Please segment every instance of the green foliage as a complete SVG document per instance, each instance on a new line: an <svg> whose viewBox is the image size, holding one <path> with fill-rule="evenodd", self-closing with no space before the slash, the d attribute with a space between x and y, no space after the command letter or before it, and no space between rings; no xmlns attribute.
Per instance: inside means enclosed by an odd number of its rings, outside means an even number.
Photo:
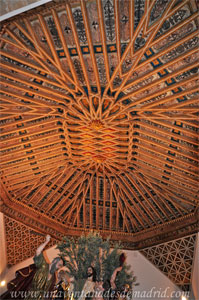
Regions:
<svg viewBox="0 0 199 300"><path fill-rule="evenodd" d="M83 286L86 280L86 276L87 270L89 266L93 266L95 268L97 275L97 281L104 280L102 281L110 280L115 268L119 267L119 259L121 252L119 243L112 250L111 248L109 240L103 241L102 237L97 233L91 233L86 236L82 235L75 243L75 240L65 237L62 242L59 243L57 247L60 252L60 256L64 257L66 264L67 272L70 277L74 278L74 291L82 291ZM118 274L115 281L117 287L122 288L125 284L129 284L131 286L134 281L135 283L135 278L130 270L130 266L125 263L122 269Z"/></svg>

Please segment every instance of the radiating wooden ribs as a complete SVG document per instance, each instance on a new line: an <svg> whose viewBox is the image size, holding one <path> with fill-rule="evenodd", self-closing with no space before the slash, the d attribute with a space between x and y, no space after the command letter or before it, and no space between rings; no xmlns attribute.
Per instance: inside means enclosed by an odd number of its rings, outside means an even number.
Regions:
<svg viewBox="0 0 199 300"><path fill-rule="evenodd" d="M140 219L140 214L138 210L137 211L137 207L136 206L134 210L133 204L132 207L129 202L128 202L126 198L127 198L126 195L126 190L124 190L119 184L119 188L120 194L126 206L134 217L133 220L136 226L140 227L141 225L142 229L145 227L145 226L141 218ZM119 200L120 206L120 210L122 207L122 205ZM129 217L132 218L131 214Z"/></svg>
<svg viewBox="0 0 199 300"><path fill-rule="evenodd" d="M132 47L136 37L142 27L143 24L145 20L146 16L143 16L134 34L134 35L131 40L124 52L121 58L120 62L116 68L115 69L110 79L104 92L104 95L106 95L108 91L111 86L111 85L123 63L129 51ZM152 7L155 2L155 0L152 0L150 7ZM100 0L98 0L98 1L100 5Z"/></svg>
<svg viewBox="0 0 199 300"><path fill-rule="evenodd" d="M126 83L130 77L133 71L135 72L138 68L142 67L147 64L148 64L153 61L167 53L168 49L163 50L149 58L143 62L141 62L138 66L139 59L141 59L141 58L149 46L150 41L151 41L157 32L157 30L156 29L154 33L146 43L141 53L137 59L137 64L134 64L130 71L129 70L128 74L125 79L122 83L119 90L118 88L115 97L117 97L121 91L126 89ZM173 45L172 44L169 48L169 52L170 51L175 48L180 44L187 41L192 38L197 36L197 30L186 36ZM160 26L157 27L160 28Z"/></svg>
<svg viewBox="0 0 199 300"><path fill-rule="evenodd" d="M80 194L82 193L83 186L85 185L85 181L90 178L89 177L87 173L85 173L81 181L78 185L78 189L75 195L72 199L68 200L68 201L64 207L64 211L67 210L68 206L69 208L71 204L72 205L69 211L65 213L64 217L64 222L68 222L70 226L69 220L70 222L71 215L73 211L77 206L78 205L77 202L78 199ZM63 212L63 208L62 211L58 213L60 216ZM70 192L69 196L71 194Z"/></svg>
<svg viewBox="0 0 199 300"><path fill-rule="evenodd" d="M67 172L67 174L65 178L64 179L65 182L64 187L60 193L55 196L56 192L57 194L58 186L55 191L50 198L50 205L48 205L47 210L50 212L52 209L55 203L63 196L65 192L67 192L68 187L74 182L75 182L78 176L77 171L73 166L70 166ZM62 199L53 211L53 213L57 215L61 206L64 204L65 200L66 199ZM71 179L70 178L76 171L76 174L71 181L66 184L67 180ZM70 194L72 194L73 190L70 190ZM83 172L82 170L81 174ZM52 200L53 197L53 202Z"/></svg>
<svg viewBox="0 0 199 300"><path fill-rule="evenodd" d="M59 88L63 88L63 85L60 84L56 81L52 80L45 76L40 75L36 73L32 73L31 71L27 71L22 68L18 67L8 63L4 62L0 62L0 67L1 65L2 70L6 70L8 69L15 72L20 73L23 75L27 76L27 78L31 78L38 79L38 81L41 81ZM66 94L64 94L66 98L71 100L71 98ZM37 85L37 87L40 87L40 85ZM29 85L31 82L30 80Z"/></svg>
<svg viewBox="0 0 199 300"><path fill-rule="evenodd" d="M154 210L154 213L158 215L158 217L162 223L164 222L163 217L164 216L166 215L166 211L165 211L164 207L162 207L160 203L158 197L156 200L155 195L152 194L148 187L146 189L146 185L145 178L144 178L140 177L139 173L137 172L136 171L137 175L136 173L136 179L140 184L142 187L150 197L150 198L158 208L158 209ZM141 175L144 177L143 174ZM161 215L160 213L161 211Z"/></svg>
<svg viewBox="0 0 199 300"><path fill-rule="evenodd" d="M125 84L128 80L135 69L136 66L148 47L158 31L161 26L165 20L167 16L168 11L175 1L176 0L172 0L164 12L161 18L161 20L152 32L148 38L145 45L142 50L140 54L138 56L136 62L131 68L123 80L115 95L115 98L116 100L120 92L125 85ZM146 20L148 12L146 12L146 15L141 19L144 20L146 23ZM141 23L142 25L141 20L136 30L139 28L139 27ZM129 44L130 45L133 40L133 37L132 40ZM152 6L150 6L149 11L151 7ZM123 56L125 55L124 53ZM128 50L128 47L127 48Z"/></svg>
<svg viewBox="0 0 199 300"><path fill-rule="evenodd" d="M165 186L164 187L159 183L154 181L154 177L151 177L148 173L144 174L143 178L140 179L146 183L144 184L146 184L151 187L152 191L154 188L156 193L157 192L159 194L165 190L165 192L174 197L176 197L176 192L177 190L175 188L169 189ZM195 200L193 197L190 201L188 198L184 199L185 198L181 197L178 196L182 202L189 205L194 207L196 205L197 201L196 197ZM187 210L187 212L190 212L190 210ZM159 186L159 190L158 188Z"/></svg>
<svg viewBox="0 0 199 300"><path fill-rule="evenodd" d="M199 162L199 160L197 158L193 159L193 156L189 155L185 155L184 152L179 152L181 151L174 149L176 148L170 148L172 147L162 145L155 141L153 141L153 146L154 144L157 148L161 148L168 151L172 151L172 153L174 153L178 155L178 154L186 158L190 158L191 160L195 160L195 162ZM139 135L139 140L143 141L144 143L151 144L152 142L152 141L144 137L140 136ZM189 166L191 168L195 169L196 167L197 166L190 163Z"/></svg>
<svg viewBox="0 0 199 300"><path fill-rule="evenodd" d="M67 79L68 81L72 81L71 80L70 76L66 75L68 74L62 70L61 64L59 59L55 48L54 45L53 41L51 37L48 29L46 25L46 23L42 15L39 14L38 17L38 19L41 25L41 27L43 31L47 41L50 47L51 51L52 54L55 62L55 64L63 80ZM73 80L72 83L74 83Z"/></svg>
<svg viewBox="0 0 199 300"><path fill-rule="evenodd" d="M120 64L121 53L121 49L120 34L120 19L119 4L122 3L116 0L114 0L115 19L115 25L116 41L117 53L118 63ZM119 71L119 75L121 78L122 72L122 67L120 67Z"/></svg>
<svg viewBox="0 0 199 300"><path fill-rule="evenodd" d="M156 224L157 226L157 222L156 217L155 219L153 215L154 214L155 215L159 212L155 210L153 205L151 203L150 199L148 199L142 191L141 189L133 178L133 177L129 175L131 174L126 173L126 177L131 181L132 181L132 183L137 190L140 194L147 204L147 206L149 206L152 210L153 212L153 214L148 210L148 212L150 216L151 220L152 219L155 225Z"/></svg>
<svg viewBox="0 0 199 300"><path fill-rule="evenodd" d="M112 186L112 189L114 194L117 201L117 206L123 218L123 222L126 227L129 233L130 231L130 229L127 221L125 217L125 212L124 214L125 210L124 207L123 207L121 202L120 199L120 195L118 190L118 192L116 191L114 182L111 181L111 179L109 179ZM120 230L119 225L118 223L116 226L117 230ZM128 215L130 219L130 217L132 216ZM125 203L126 203L125 199L124 202ZM137 226L137 223L136 224Z"/></svg>
<svg viewBox="0 0 199 300"><path fill-rule="evenodd" d="M77 91L80 90L81 92L81 93L85 94L84 90L82 88L79 84L76 72L71 58L70 55L65 38L64 37L60 22L59 18L58 17L57 13L53 8L52 10L52 14L54 18L55 22L59 35L60 38L63 46L64 52L66 54L67 60L68 61L71 72L74 79L75 85Z"/></svg>
<svg viewBox="0 0 199 300"><path fill-rule="evenodd" d="M172 159L179 163L179 164L183 162L180 159L170 156L167 154L165 154L157 150L156 151L151 147L146 147L142 145L143 146L139 146L138 156L140 160L141 159L145 160L148 158L150 162L155 156L156 162L159 168L161 163L161 168L163 168L164 163L162 159L158 156L161 156L162 155L163 157ZM187 180L189 181L188 185L192 186L193 189L194 187L194 182L196 185L197 181L197 168L195 165L195 172L193 172L180 166L175 163L174 169L172 169L172 173L182 178L184 178L185 182ZM196 177L194 181L191 177L187 178L187 176L180 173L181 170L184 174L188 173ZM165 160L165 164L167 163L172 166L172 164L168 162L170 161ZM186 166L189 166L189 164L183 161L184 165ZM159 155L157 156L156 156L152 153L156 153ZM148 151L145 150L150 150L150 154ZM143 156L145 158L142 158L142 154ZM159 162L159 166L158 164Z"/></svg>
<svg viewBox="0 0 199 300"><path fill-rule="evenodd" d="M179 147L186 148L185 146L180 143L175 141L175 139L182 141L193 144L193 145L198 146L197 139L196 141L197 135L197 133L192 132L182 127L180 127L171 123L166 122L162 120L158 120L152 119L151 121L154 125L146 123L146 122L142 123L138 120L138 124L140 124L141 128L136 128L136 131L141 132L147 136L149 132L149 136L162 140L166 143L170 142L168 143L174 144ZM189 151L191 151L195 153L197 153L197 149L190 149L189 147ZM167 138L168 136L168 131L169 133L169 139ZM163 128L161 127L165 127L165 131ZM170 137L174 138L174 139L170 139ZM162 134L161 136L157 134Z"/></svg>
<svg viewBox="0 0 199 300"><path fill-rule="evenodd" d="M68 200L66 204L60 210L58 213L58 216L61 216L72 203L71 211L74 208L76 201L79 195L82 191L82 186L87 178L88 176L89 175L85 172L84 171L81 182L79 184L78 180L74 185L70 191L67 195ZM74 192L77 187L78 187L78 191L75 193L74 198L73 196L70 200L69 198ZM65 221L67 217L69 213L70 215L70 211L64 215L64 219ZM60 202L60 207L62 206ZM70 182L71 184L74 182Z"/></svg>
<svg viewBox="0 0 199 300"><path fill-rule="evenodd" d="M34 58L37 63L43 67L42 70L42 71L50 73L53 73L49 68L42 60L38 54L34 52L26 46L23 42L19 41L19 38L14 35L14 33L12 33L8 28L7 30L8 34L17 42L16 47L19 42L19 46L20 44L21 46L26 51ZM57 78L58 81L60 81L60 80L56 73L54 73L54 77ZM66 85L65 87L70 91L71 91ZM49 57L48 55L48 59L51 60L53 60ZM61 80L62 84L63 84L63 82L65 81Z"/></svg>
<svg viewBox="0 0 199 300"><path fill-rule="evenodd" d="M132 204L136 209L136 211L139 211L142 216L143 220L149 225L147 226L151 226L151 220L153 220L153 217L147 206L140 200L133 188L124 177L121 177L120 182L121 182L123 186L123 190L127 196L128 196L132 203ZM146 215L150 216L149 220L148 218L147 220ZM126 186L130 192L130 193L127 191ZM134 202L134 197L137 200L135 201ZM141 209L140 211L139 207L140 205Z"/></svg>
<svg viewBox="0 0 199 300"><path fill-rule="evenodd" d="M47 184L50 180L56 176L61 176L62 175L64 170L59 170L57 167L54 172L50 174L48 174L48 176L44 181L40 183L40 177L38 181L36 181L32 188L27 192L23 195L22 200L22 201L26 199L25 198L29 195L27 194L31 194L31 193L34 189L40 185L39 189L42 189L43 186ZM32 197L29 200L31 203L32 199L32 198L35 199ZM60 175L59 174L60 171ZM34 200L33 201L34 204ZM37 191L38 193L38 190Z"/></svg>
<svg viewBox="0 0 199 300"><path fill-rule="evenodd" d="M154 54L153 56L149 58L145 61L140 63L139 66L135 66L137 67L133 70L135 71L149 63L150 63L155 60L159 58L168 52L168 50L170 51L174 49L181 44L186 42L193 38L198 36L197 31L198 30L195 30L178 41L174 44L169 47L169 49L167 48L158 53ZM192 48L196 50L197 47L194 47Z"/></svg>
<svg viewBox="0 0 199 300"><path fill-rule="evenodd" d="M82 199L80 201L79 205L77 209L76 215L72 223L74 225L76 221L79 214L79 212L81 208L82 205L86 206L85 205L85 196L87 192L87 191L89 188L89 183L83 192ZM83 214L84 219L83 223L84 227L84 229L86 224L85 217L86 215L84 210L84 216ZM91 182L92 180L94 175L94 171L91 175L90 180Z"/></svg>
<svg viewBox="0 0 199 300"><path fill-rule="evenodd" d="M142 183L142 185L147 186L148 190L148 192L151 196L151 198L157 206L159 210L162 214L162 217L166 216L165 215L165 209L161 204L159 201L158 196L159 195L161 195L161 192L164 193L164 190L165 186L161 185L160 184L157 179L156 177L150 176L148 171L143 173L141 173L139 169L139 164L137 167L136 165L137 172L137 176L136 176L140 183ZM188 201L187 202L185 202L191 205L192 205L192 202ZM150 188L152 192L153 190L153 195L149 190ZM175 194L176 193L173 193L173 197ZM154 179L155 177L155 181ZM159 190L158 188L159 186Z"/></svg>
<svg viewBox="0 0 199 300"><path fill-rule="evenodd" d="M174 64L178 62L179 62L184 59L184 60L189 57L191 56L189 55L196 54L197 52L197 47L192 47L194 48L189 51L190 52L186 52L173 59L169 60L168 62L164 63L164 68L168 68ZM152 75L158 74L156 73L161 70L162 70L162 65L159 66L153 70L152 70L148 73L144 75L140 78L139 76L137 79L135 79L129 83L128 82L125 86L124 92L126 93L125 91L133 85L131 84L136 84L140 82L141 79L143 80ZM170 73L163 78L167 78L165 77L171 75L175 72L171 73L173 72ZM123 96L120 98L124 100L126 95L124 96ZM150 63L147 59L147 64ZM126 99L129 97L130 97L129 95ZM161 78L160 79L161 81ZM120 99L119 100L120 102Z"/></svg>
<svg viewBox="0 0 199 300"><path fill-rule="evenodd" d="M134 33L134 0L130 0L130 13L129 11L130 19L129 17L130 25L130 41L132 37L133 37ZM130 50L131 56L133 56L134 51L133 44Z"/></svg>
<svg viewBox="0 0 199 300"><path fill-rule="evenodd" d="M35 88L35 89L39 89L38 88L42 91L46 92L47 93L49 92L49 88L42 86L42 85L40 86L32 81L28 81L22 78L18 77L17 76L17 81L16 78L16 77L10 73L4 71L3 70L1 74L8 78L12 79L18 82L25 84L28 86L29 85ZM61 98L61 99L58 100L59 102L65 104L65 103L62 99L64 98L69 100L70 102L71 100L71 98L67 96L67 95L63 93L58 91L53 91L52 89L51 94ZM34 90L32 90L32 93L34 93Z"/></svg>
<svg viewBox="0 0 199 300"><path fill-rule="evenodd" d="M189 188L189 192L187 186L185 187L179 184L177 180L179 179L177 177L174 182L170 180L169 181L163 178L163 171L161 175L161 173L155 170L151 167L150 166L144 167L146 166L147 165L142 163L138 161L136 162L136 166L141 168L145 167L145 169L142 171L143 175L147 176L151 178L151 180L154 179L160 184L160 182L165 186L167 185L172 188L172 190L176 192L177 194L181 192L182 193L188 197L186 198L192 199L190 200L195 201L194 198L194 196L192 196L193 192L192 188Z"/></svg>
<svg viewBox="0 0 199 300"><path fill-rule="evenodd" d="M86 86L87 86L89 92L91 92L91 88L86 69L83 56L81 51L81 47L80 47L78 35L76 29L76 28L73 17L70 5L67 2L66 7L66 9L69 20L72 30L76 45L79 58L81 63L84 76L86 82Z"/></svg>
<svg viewBox="0 0 199 300"><path fill-rule="evenodd" d="M103 19L104 21L103 14L102 4L101 0L96 0L98 13L99 25L101 36L103 52L105 66L107 82L109 83L110 78L109 63L107 51L106 40L106 36L104 24Z"/></svg>
<svg viewBox="0 0 199 300"><path fill-rule="evenodd" d="M52 50L56 59L54 61L44 48L41 46L36 35L35 34L30 22L26 19L25 18L25 23L28 29L32 36L32 37L29 35L27 33L19 24L15 23L15 24L20 30L26 36L35 44L35 42L37 46L36 48L41 58L46 59L47 59L53 64L55 68L57 68L57 64L56 63L58 59L58 58L51 39L49 35L46 27L45 22L42 18L42 16L39 17L43 20L40 21L43 25L47 35L50 43L54 50ZM66 87L66 89L74 95L74 94L73 90L68 87L64 78L61 77L63 76L56 74L58 73L52 72L54 73L54 77L57 78L58 81L62 83L62 86ZM64 76L66 76L67 80L73 84L74 84L74 82L64 71ZM46 65L44 65L44 71L45 69L49 70L49 67ZM61 68L60 64L59 65ZM33 36L33 40L32 38Z"/></svg>
<svg viewBox="0 0 199 300"><path fill-rule="evenodd" d="M145 85L137 90L134 91L129 93L122 97L121 98L119 101L120 102L133 96L141 92L158 84L163 83L176 76L182 74L182 73L192 69L192 68L196 68L199 66L195 63L189 65L177 70L177 71L170 73L162 78L161 77L153 81L149 84ZM175 83L171 86L166 87L168 88L164 88L165 93L166 91L175 87ZM140 102L139 101L138 99L138 102L135 102L135 105ZM147 77L152 74L150 73L146 75L148 76ZM153 96L151 93L148 97ZM180 84L177 82L176 81L176 85ZM154 104L155 105L157 105L158 103L156 104L156 100ZM158 92L161 93L161 90ZM197 78L197 75L196 77L193 78ZM181 83L182 85L183 83L183 82ZM145 97L144 100L145 102ZM183 81L185 82L187 81ZM146 99L147 101L147 98Z"/></svg>
<svg viewBox="0 0 199 300"><path fill-rule="evenodd" d="M142 103L155 97L161 93L161 90L160 90L154 94L151 94L143 99L141 96L141 98L137 100L133 100L133 105L130 105L126 107L120 109L117 113L113 114L113 116L105 118L109 121L111 121L115 119L120 115L127 112L131 109L140 112L150 111L151 107L153 106L157 106L160 104L164 104L169 101L188 94L189 93L197 91L198 87L194 87L196 88L185 90L176 94L170 95L172 96L167 96L162 99L154 101L152 104L144 104L141 108L136 106ZM158 84L162 82L165 82L165 79L169 79L173 77L173 74L169 74L169 76L163 80L161 78L155 81L154 83L147 85L140 89L130 93L130 97L131 97L137 94L135 93L140 93L143 89L143 91L148 88L148 89L154 85ZM172 90L173 88L181 86L181 81L180 83L176 83L172 85L172 87L168 86L166 89L165 86L162 90L162 93ZM171 109L172 107L176 110L178 109L178 105L183 106L183 104L181 103L176 103L175 105L171 105ZM124 101L125 99L129 99L130 98L125 95L116 103ZM170 108L166 106L165 108L160 108L158 109L164 112L164 111L169 109ZM183 70L179 70L176 72L176 76L177 75L183 72ZM197 78L197 75L194 75L194 77L189 79L191 80L190 81ZM191 68L187 67L184 70L185 72ZM152 110L154 112L157 110L153 107ZM107 116L110 111L110 110L106 112ZM190 101L194 101L192 100L188 100L188 105ZM183 82L187 83L187 79Z"/></svg>
<svg viewBox="0 0 199 300"><path fill-rule="evenodd" d="M86 32L87 40L88 40L88 44L91 56L92 63L93 65L94 73L95 75L98 92L99 93L101 92L101 88L100 83L99 74L97 65L94 51L93 47L92 38L90 30L89 22L87 12L86 5L84 0L81 0L81 6L84 23Z"/></svg>
<svg viewBox="0 0 199 300"><path fill-rule="evenodd" d="M26 124L26 129L24 130L33 130L38 127L38 130L42 123L42 125L45 125L53 126L58 125L55 123L57 123L55 119L46 119L48 120L44 120L46 121L39 124ZM23 129L19 127L15 127L13 126L13 128L9 130L6 131L6 134L11 133L15 133L19 134L19 132ZM3 156L5 156L8 154L3 154ZM2 135L3 133L5 131L2 131ZM15 124L11 124L13 125ZM38 145L37 147L39 147Z"/></svg>
<svg viewBox="0 0 199 300"><path fill-rule="evenodd" d="M1 79L0 81L2 85L9 86L18 90L24 92L28 93L32 95L34 94L35 95L46 98L46 99L50 99L56 102L61 103L59 102L64 102L61 98L59 99L58 97L54 97L45 92L40 92L40 91L36 89L32 89L28 87L24 86L20 86L5 80ZM48 105L47 103L49 102L39 99L41 100L33 99L31 96L31 101L41 105L42 104L50 108L53 106L55 106L55 103L54 105L50 104ZM21 98L26 98L27 101L29 98L22 95L17 95L13 92L12 92L5 90L1 90L8 94L13 95L13 96L16 95L16 97Z"/></svg>
<svg viewBox="0 0 199 300"><path fill-rule="evenodd" d="M39 180L38 178L35 178L33 181L33 186L22 196L21 201L24 202L25 202L26 198L27 197L32 194L31 193L37 186L37 190L36 193L33 193L33 196L29 198L29 204L34 205L34 204L37 205L41 199L39 196L39 194L41 190L45 187L47 188L46 185L52 178L56 177L58 173L59 169L57 168L50 168L52 169L48 169L44 175L48 172L50 171L50 173L53 175L49 175L49 173L48 173L48 177L43 180L42 181L40 176ZM16 191L14 192L19 192L17 191ZM41 181L40 183L40 179ZM37 194L38 196L36 196ZM18 196L18 193L17 194Z"/></svg>

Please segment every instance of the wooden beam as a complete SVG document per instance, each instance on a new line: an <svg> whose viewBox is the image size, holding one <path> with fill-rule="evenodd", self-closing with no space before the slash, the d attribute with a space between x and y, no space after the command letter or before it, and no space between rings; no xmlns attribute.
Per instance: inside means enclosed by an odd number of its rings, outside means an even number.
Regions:
<svg viewBox="0 0 199 300"><path fill-rule="evenodd" d="M81 86L80 87L76 72L74 67L73 62L70 55L67 45L61 26L59 18L55 9L52 9L52 14L54 18L55 22L59 35L60 38L63 46L64 52L66 55L67 61L68 61L72 76L73 76L75 84L75 86L77 89L77 90L81 91L82 94L85 95L85 93Z"/></svg>
<svg viewBox="0 0 199 300"><path fill-rule="evenodd" d="M69 20L72 30L75 41L78 54L81 64L84 76L89 93L91 92L91 89L89 80L85 65L83 56L81 50L81 48L79 42L78 34L77 33L76 28L73 17L71 8L68 2L66 5L66 9Z"/></svg>
<svg viewBox="0 0 199 300"><path fill-rule="evenodd" d="M185 217L169 222L167 226L163 225L150 229L144 230L141 235L138 232L137 234L116 232L111 231L100 231L103 238L110 236L112 241L122 240L127 243L124 247L130 249L130 248L136 250L152 245L174 239L176 233L178 238L180 237L180 231L183 236L185 232L189 234L197 231L198 214L196 210L195 214L191 213ZM55 220L52 223L52 219L43 215L42 213L36 212L32 209L27 207L23 204L16 201L11 201L8 195L4 191L1 187L1 196L5 204L3 205L1 209L5 214L18 220L29 226L36 229L45 234L50 233L52 237L60 239L64 236L66 231L68 236L80 236L84 233L85 234L89 234L89 230L73 228L74 227L68 227L60 223ZM175 225L175 233L172 231ZM23 217L23 222L21 218L21 217ZM182 234L182 228L184 229Z"/></svg>
<svg viewBox="0 0 199 300"><path fill-rule="evenodd" d="M92 63L94 71L96 82L97 87L99 95L101 93L101 89L100 82L99 73L97 65L94 51L93 46L92 36L91 34L89 22L87 13L86 4L84 0L81 0L81 6L82 14L84 22L87 39L90 52L91 56Z"/></svg>
<svg viewBox="0 0 199 300"><path fill-rule="evenodd" d="M121 58L120 64L116 67L110 79L104 92L104 96L105 98L105 94L106 96L109 89L110 87L111 89L111 85L117 74L119 70L120 66L121 63L122 65L124 61L126 57L126 56L131 48L132 48L134 42L137 36L137 35L141 29L143 24L144 24L146 17L146 15L144 15L138 25L133 36L125 50ZM155 0L152 0L150 6L150 8L154 6L153 5L155 2ZM99 6L101 5L100 0L98 0ZM102 20L102 15L101 18Z"/></svg>
<svg viewBox="0 0 199 300"><path fill-rule="evenodd" d="M109 62L107 51L106 40L106 33L105 33L103 12L101 0L96 0L97 6L98 16L100 32L101 36L103 52L105 68L106 72L107 83L108 82L109 84L110 80Z"/></svg>

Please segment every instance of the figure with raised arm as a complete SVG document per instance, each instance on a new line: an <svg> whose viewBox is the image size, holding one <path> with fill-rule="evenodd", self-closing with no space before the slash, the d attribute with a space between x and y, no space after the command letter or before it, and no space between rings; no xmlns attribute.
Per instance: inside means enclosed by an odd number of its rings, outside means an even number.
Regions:
<svg viewBox="0 0 199 300"><path fill-rule="evenodd" d="M60 256L53 259L53 261L49 264L44 257L43 252L43 251L45 247L49 242L51 238L49 234L48 236L47 234L45 242L40 245L36 250L36 254L33 259L36 267L36 272L33 278L28 296L26 299L31 300L29 299L33 299L35 300L49 298L49 292L52 291L55 284L56 279L55 272L62 268L64 263Z"/></svg>
<svg viewBox="0 0 199 300"><path fill-rule="evenodd" d="M37 248L36 253L33 259L35 263L16 271L16 277L11 281L7 285L8 289L0 298L3 299L12 299L41 300L50 299L50 293L53 289L55 285L56 279L55 273L63 267L63 261L61 257L54 258L52 262L48 263L44 257L43 251L45 247L49 242L51 238L49 235L47 235L44 242Z"/></svg>

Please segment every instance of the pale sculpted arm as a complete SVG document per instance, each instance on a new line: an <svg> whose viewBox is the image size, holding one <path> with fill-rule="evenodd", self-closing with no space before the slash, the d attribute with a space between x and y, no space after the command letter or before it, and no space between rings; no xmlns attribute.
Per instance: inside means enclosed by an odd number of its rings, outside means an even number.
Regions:
<svg viewBox="0 0 199 300"><path fill-rule="evenodd" d="M121 267L116 268L113 273L111 277L110 284L111 282L111 287L114 289L116 289L115 281L118 271L119 273L122 269L122 265Z"/></svg>
<svg viewBox="0 0 199 300"><path fill-rule="evenodd" d="M49 234L48 236L47 234L45 242L40 245L37 249L36 252L36 256L39 256L42 252L45 247L49 242L51 238Z"/></svg>

